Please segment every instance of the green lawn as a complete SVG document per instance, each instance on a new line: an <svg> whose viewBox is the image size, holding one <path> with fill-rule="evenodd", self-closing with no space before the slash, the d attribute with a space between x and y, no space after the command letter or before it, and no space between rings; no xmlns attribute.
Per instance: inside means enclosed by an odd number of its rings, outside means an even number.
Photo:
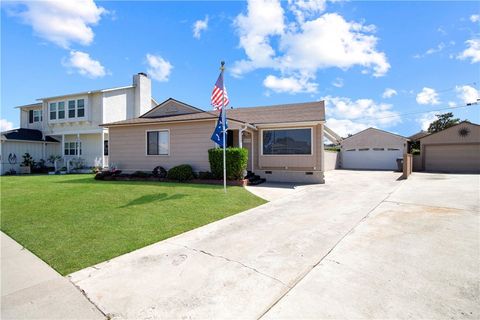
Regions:
<svg viewBox="0 0 480 320"><path fill-rule="evenodd" d="M52 176L17 176L1 177L1 230L33 252L62 274L67 274L198 227L265 203L265 201L251 194L241 187L229 187L226 196L223 192L223 186L156 182L112 182L94 180L92 175L56 175Z"/></svg>

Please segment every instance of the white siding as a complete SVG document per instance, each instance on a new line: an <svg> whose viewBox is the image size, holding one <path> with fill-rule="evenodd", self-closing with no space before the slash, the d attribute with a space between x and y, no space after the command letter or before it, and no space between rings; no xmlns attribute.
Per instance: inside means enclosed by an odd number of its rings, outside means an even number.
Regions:
<svg viewBox="0 0 480 320"><path fill-rule="evenodd" d="M105 92L103 95L103 122L106 123L114 122L134 118L134 92L132 88L127 89Z"/></svg>
<svg viewBox="0 0 480 320"><path fill-rule="evenodd" d="M59 148L59 144L47 144L47 147L45 149L45 154L43 154L44 150L43 143L41 142L34 142L12 141L3 141L1 144L1 174L4 174L7 170L13 169L19 172L19 168L20 164L23 160L22 156L26 153L28 153L33 157L34 161L38 161L42 159L46 160L50 155L54 154L58 154L55 150ZM15 155L17 160L15 164L10 164L8 160L10 154Z"/></svg>

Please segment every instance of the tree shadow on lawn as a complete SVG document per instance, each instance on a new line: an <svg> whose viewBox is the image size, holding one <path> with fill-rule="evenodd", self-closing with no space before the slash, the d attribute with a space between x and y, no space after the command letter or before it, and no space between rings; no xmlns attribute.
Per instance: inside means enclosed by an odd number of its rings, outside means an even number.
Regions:
<svg viewBox="0 0 480 320"><path fill-rule="evenodd" d="M150 203L155 202L161 202L170 200L174 200L181 199L187 196L188 195L183 194L179 194L169 195L165 193L160 193L156 194L144 195L135 199L124 205L119 207L120 208L124 208L137 205L141 205Z"/></svg>
<svg viewBox="0 0 480 320"><path fill-rule="evenodd" d="M96 180L92 177L83 178L61 181L57 181L54 183L67 184L88 184L92 185L95 184L102 185L100 184L109 185L144 185L153 186L176 187L212 189L223 189L223 185L208 184L204 184L184 182L185 183L179 182L155 181L132 180L122 181L108 181ZM231 188L233 186L227 186L227 188Z"/></svg>

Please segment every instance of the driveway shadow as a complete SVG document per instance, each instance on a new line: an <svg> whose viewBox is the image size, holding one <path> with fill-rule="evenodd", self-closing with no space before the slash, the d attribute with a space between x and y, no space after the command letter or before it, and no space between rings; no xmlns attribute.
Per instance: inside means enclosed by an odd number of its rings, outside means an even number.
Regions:
<svg viewBox="0 0 480 320"><path fill-rule="evenodd" d="M154 202L160 202L172 200L176 200L181 199L187 196L188 195L182 194L174 194L169 196L165 193L154 193L156 194L144 195L135 199L124 205L119 207L120 208L124 208L137 205L142 205Z"/></svg>

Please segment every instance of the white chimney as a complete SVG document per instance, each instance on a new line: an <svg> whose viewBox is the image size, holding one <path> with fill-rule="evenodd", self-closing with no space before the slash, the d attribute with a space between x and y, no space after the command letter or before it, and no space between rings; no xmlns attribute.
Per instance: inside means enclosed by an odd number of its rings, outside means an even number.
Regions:
<svg viewBox="0 0 480 320"><path fill-rule="evenodd" d="M135 87L134 104L135 108L134 109L134 117L138 117L143 114L150 110L152 106L151 99L152 95L151 90L151 81L148 77L146 73L141 72L133 76L133 86Z"/></svg>

